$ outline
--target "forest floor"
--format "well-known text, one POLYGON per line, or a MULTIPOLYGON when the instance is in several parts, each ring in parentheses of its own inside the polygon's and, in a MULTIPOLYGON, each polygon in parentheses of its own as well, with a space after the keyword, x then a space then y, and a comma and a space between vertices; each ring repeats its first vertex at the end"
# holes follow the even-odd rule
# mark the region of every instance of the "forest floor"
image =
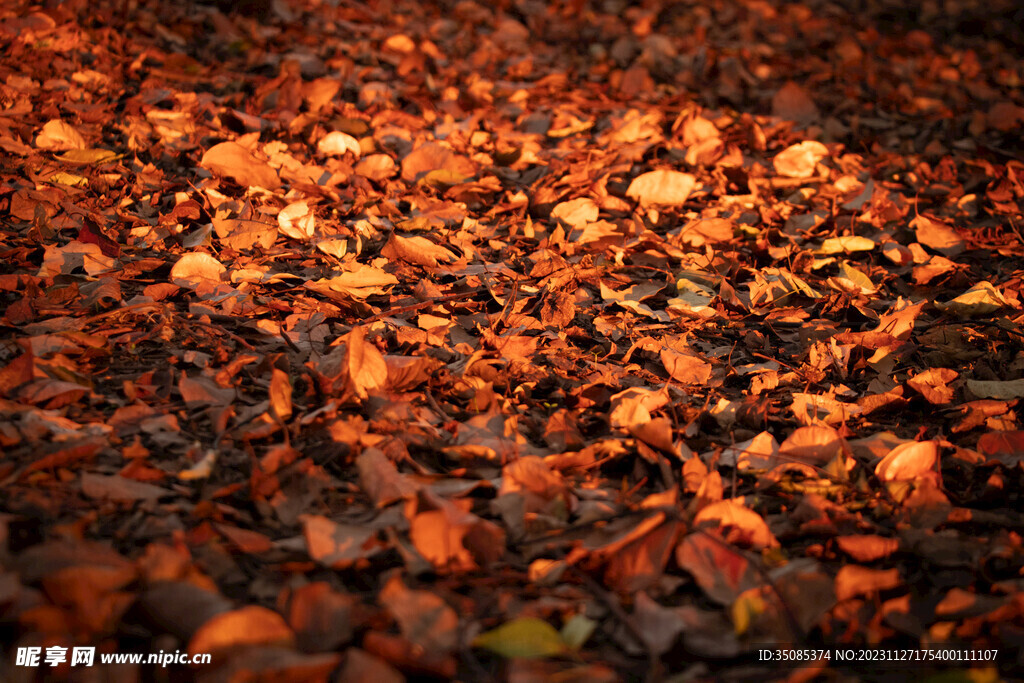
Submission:
POLYGON ((2 681, 657 681, 878 680, 991 681, 1024 678, 1024 423, 1024 293, 1024 100, 1019 16, 1010 2, 919 3, 914 25, 891 3, 740 1, 447 2, 274 0, 219 10, 201 1, 9 2, 0 11, 0 624, 2 681), (100 663, 104 654, 175 653, 173 666, 100 663))

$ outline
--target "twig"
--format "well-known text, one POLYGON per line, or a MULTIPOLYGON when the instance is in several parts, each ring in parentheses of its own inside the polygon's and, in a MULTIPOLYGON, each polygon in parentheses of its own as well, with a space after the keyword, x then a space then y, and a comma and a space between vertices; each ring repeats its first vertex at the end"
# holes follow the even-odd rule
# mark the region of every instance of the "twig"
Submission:
POLYGON ((380 319, 418 310, 432 306, 436 304, 471 297, 488 291, 486 287, 478 287, 467 291, 438 297, 434 297, 428 300, 414 304, 387 309, 367 318, 362 321, 365 323, 373 322, 380 319))
POLYGON ((173 313, 176 317, 182 318, 183 322, 188 325, 192 325, 209 329, 213 331, 222 333, 249 350, 254 350, 254 347, 239 336, 222 327, 217 326, 212 324, 197 320, 184 318, 181 314, 173 313))
POLYGON ((453 418, 439 405, 433 396, 429 386, 426 386, 424 392, 426 399, 432 410, 433 410, 447 422, 452 422, 453 418))
POLYGON ((518 297, 519 289, 519 278, 517 276, 513 283, 513 291, 511 296, 507 299, 503 308, 497 319, 492 322, 490 328, 493 333, 498 325, 502 323, 507 313, 511 307, 513 307, 515 302, 518 297))

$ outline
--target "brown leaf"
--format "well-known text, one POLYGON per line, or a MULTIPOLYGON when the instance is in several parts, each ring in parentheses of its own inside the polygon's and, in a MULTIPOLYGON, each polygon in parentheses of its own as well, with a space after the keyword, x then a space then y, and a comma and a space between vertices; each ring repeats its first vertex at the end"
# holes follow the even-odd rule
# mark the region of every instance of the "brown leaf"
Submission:
POLYGON ((773 162, 776 171, 784 176, 794 178, 808 178, 814 175, 818 162, 829 155, 828 148, 820 142, 812 141, 805 141, 790 146, 776 155, 773 162))
POLYGON ((30 347, 0 370, 0 395, 10 396, 15 389, 33 380, 35 369, 34 356, 30 347))
POLYGON ((215 232, 223 245, 238 251, 243 251, 258 246, 263 249, 268 249, 272 247, 278 236, 278 226, 268 221, 241 219, 237 218, 221 218, 214 216, 212 222, 215 232))
POLYGON ((170 279, 179 286, 194 289, 200 284, 205 282, 220 283, 222 274, 227 270, 221 263, 208 254, 201 252, 185 253, 173 266, 170 273, 170 279))
POLYGON ((83 494, 91 498, 124 502, 143 501, 155 501, 162 497, 168 496, 173 493, 166 489, 115 475, 110 476, 91 473, 82 473, 81 484, 83 494))
POLYGON ((35 141, 36 148, 57 151, 64 150, 83 149, 88 146, 84 138, 71 124, 59 119, 47 121, 35 141))
POLYGON ((364 491, 371 497, 378 507, 384 507, 392 503, 415 493, 420 488, 416 483, 399 473, 395 466, 382 451, 376 448, 366 448, 356 459, 361 484, 364 491))
POLYGON ((1024 462, 1024 430, 1012 430, 1001 432, 990 432, 983 435, 978 439, 977 448, 981 453, 1005 463, 1008 467, 1024 462))
POLYGON ((389 579, 378 595, 379 601, 395 618, 404 637, 412 643, 429 652, 443 654, 449 653, 457 647, 459 639, 458 626, 459 620, 454 610, 450 607, 438 596, 426 590, 410 590, 398 576, 389 579))
POLYGON ((693 355, 680 353, 671 349, 665 348, 659 353, 662 363, 672 379, 683 385, 701 385, 707 382, 711 376, 712 370, 711 364, 693 355))
POLYGON ((288 624, 296 634, 297 643, 300 649, 314 652, 335 650, 340 646, 352 640, 359 601, 354 596, 336 591, 326 581, 316 581, 299 587, 291 591, 286 612, 288 624))
POLYGON ((799 85, 791 81, 787 81, 785 85, 776 92, 772 99, 772 112, 774 116, 806 124, 815 121, 819 115, 818 109, 808 92, 799 85))
POLYGON ((690 573, 707 596, 714 601, 724 605, 730 604, 743 592, 760 584, 756 570, 741 552, 701 533, 691 533, 678 545, 675 556, 680 568, 690 573))

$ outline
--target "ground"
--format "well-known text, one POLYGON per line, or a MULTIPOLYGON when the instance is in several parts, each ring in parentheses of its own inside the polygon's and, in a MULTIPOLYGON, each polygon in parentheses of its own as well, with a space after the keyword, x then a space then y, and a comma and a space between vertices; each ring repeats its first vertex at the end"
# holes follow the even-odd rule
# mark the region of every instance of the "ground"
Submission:
POLYGON ((913 16, 893 2, 471 2, 279 0, 239 4, 142 0, 30 4, 15 0, 0 11, 0 626, 0 680, 160 681, 499 680, 523 681, 1010 680, 1024 677, 1022 348, 1023 93, 1019 9, 1010 3, 922 2, 913 16), (170 665, 102 662, 105 655, 166 654, 170 665))

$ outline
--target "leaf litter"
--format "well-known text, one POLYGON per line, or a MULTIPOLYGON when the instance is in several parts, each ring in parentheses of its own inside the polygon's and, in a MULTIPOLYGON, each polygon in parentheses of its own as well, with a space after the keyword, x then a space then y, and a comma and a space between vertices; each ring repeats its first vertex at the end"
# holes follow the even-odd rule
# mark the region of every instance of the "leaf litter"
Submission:
MULTIPOLYGON (((1021 230, 1024 170, 1020 10, 1008 2, 922 5, 918 25, 892 3, 712 3, 322 3, 299 0, 176 4, 146 1, 11 5, 0 18, 0 115, 3 342, 0 346, 0 603, 9 646, 97 646, 102 652, 176 650, 213 653, 212 666, 171 668, 168 680, 780 680, 788 677, 989 680, 1020 678, 1024 600, 1021 495, 1024 478, 1021 230), (998 650, 997 659, 927 663, 912 669, 817 660, 796 673, 756 660, 761 647, 869 647, 998 650)), ((74 677, 66 661, 46 673, 74 677)))

